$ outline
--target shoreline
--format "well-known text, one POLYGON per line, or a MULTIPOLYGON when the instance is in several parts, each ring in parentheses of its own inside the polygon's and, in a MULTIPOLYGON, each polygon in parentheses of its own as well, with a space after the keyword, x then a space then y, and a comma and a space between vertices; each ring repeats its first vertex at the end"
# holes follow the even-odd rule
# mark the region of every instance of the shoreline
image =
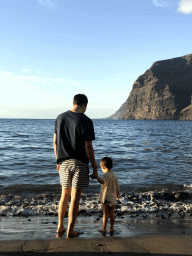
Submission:
MULTIPOLYGON (((115 225, 114 226, 115 231, 113 235, 115 237, 121 238, 145 235, 192 235, 192 214, 178 215, 171 215, 163 213, 153 214, 149 213, 131 214, 120 214, 116 213, 115 225)), ((0 240, 21 240, 25 239, 29 240, 40 239, 53 239, 57 237, 57 233, 56 233, 58 221, 58 216, 31 216, 27 217, 19 216, 14 216, 10 217, 0 217, 0 240)), ((78 237, 83 239, 92 238, 98 238, 103 237, 103 234, 96 230, 102 228, 103 217, 101 213, 97 214, 91 213, 90 214, 78 215, 76 222, 75 229, 83 234, 78 237)), ((68 217, 64 218, 64 226, 67 228, 68 217)), ((107 229, 110 227, 110 220, 108 219, 107 229)), ((106 236, 110 236, 110 233, 107 231, 106 236)), ((64 233, 61 237, 65 237, 64 233)))

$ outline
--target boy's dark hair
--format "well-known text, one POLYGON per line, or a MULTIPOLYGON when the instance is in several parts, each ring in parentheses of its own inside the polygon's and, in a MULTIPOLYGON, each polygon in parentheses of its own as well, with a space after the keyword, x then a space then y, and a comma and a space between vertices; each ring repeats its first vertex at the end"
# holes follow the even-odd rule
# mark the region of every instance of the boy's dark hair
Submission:
POLYGON ((73 104, 79 105, 80 106, 87 105, 88 101, 87 97, 83 94, 79 94, 75 95, 73 100, 73 104))
POLYGON ((108 169, 112 169, 113 165, 113 162, 111 158, 109 157, 105 157, 101 159, 100 162, 101 164, 102 162, 103 166, 107 167, 108 169))

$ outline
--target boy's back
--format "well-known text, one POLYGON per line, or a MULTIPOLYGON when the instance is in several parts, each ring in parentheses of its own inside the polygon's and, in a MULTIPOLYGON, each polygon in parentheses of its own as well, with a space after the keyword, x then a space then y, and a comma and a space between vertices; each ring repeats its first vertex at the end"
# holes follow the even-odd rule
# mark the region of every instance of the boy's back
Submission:
POLYGON ((112 172, 106 172, 103 176, 103 178, 105 182, 103 185, 101 185, 100 197, 99 200, 101 203, 105 203, 105 201, 109 202, 111 204, 115 205, 116 203, 117 194, 117 190, 119 190, 119 184, 117 176, 112 172))

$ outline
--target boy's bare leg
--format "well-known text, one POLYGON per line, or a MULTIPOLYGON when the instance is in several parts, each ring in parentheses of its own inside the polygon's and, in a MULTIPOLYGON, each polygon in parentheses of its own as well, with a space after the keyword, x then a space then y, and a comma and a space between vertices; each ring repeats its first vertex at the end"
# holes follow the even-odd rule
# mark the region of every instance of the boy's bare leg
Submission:
POLYGON ((71 202, 68 215, 68 226, 67 237, 73 237, 77 234, 74 231, 74 227, 75 223, 78 213, 80 197, 81 197, 82 188, 76 188, 78 189, 72 188, 71 193, 71 202))
POLYGON ((111 206, 113 207, 110 207, 109 211, 110 217, 110 222, 111 226, 110 227, 110 232, 113 232, 114 230, 115 216, 114 209, 115 211, 115 206, 111 206))
POLYGON ((103 229, 104 233, 106 230, 108 219, 108 214, 109 206, 106 204, 104 204, 103 207, 103 229))
POLYGON ((58 215, 58 226, 57 233, 65 232, 66 228, 64 228, 64 224, 63 223, 66 212, 67 211, 68 201, 71 194, 71 188, 67 189, 63 187, 62 188, 62 192, 59 204, 58 215))

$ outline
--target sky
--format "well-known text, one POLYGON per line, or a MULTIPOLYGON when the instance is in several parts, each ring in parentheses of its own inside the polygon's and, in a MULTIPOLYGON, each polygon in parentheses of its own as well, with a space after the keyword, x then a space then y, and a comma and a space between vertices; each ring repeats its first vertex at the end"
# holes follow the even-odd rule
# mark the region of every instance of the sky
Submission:
POLYGON ((192 34, 190 30, 192 26, 192 0, 85 0, 1 0, 0 10, 1 14, 0 45, 0 118, 21 118, 54 119, 61 113, 72 108, 74 94, 84 93, 88 98, 89 103, 85 114, 92 119, 108 117, 116 112, 127 99, 131 91, 134 81, 148 69, 152 66, 155 61, 178 57, 192 53, 192 34))

